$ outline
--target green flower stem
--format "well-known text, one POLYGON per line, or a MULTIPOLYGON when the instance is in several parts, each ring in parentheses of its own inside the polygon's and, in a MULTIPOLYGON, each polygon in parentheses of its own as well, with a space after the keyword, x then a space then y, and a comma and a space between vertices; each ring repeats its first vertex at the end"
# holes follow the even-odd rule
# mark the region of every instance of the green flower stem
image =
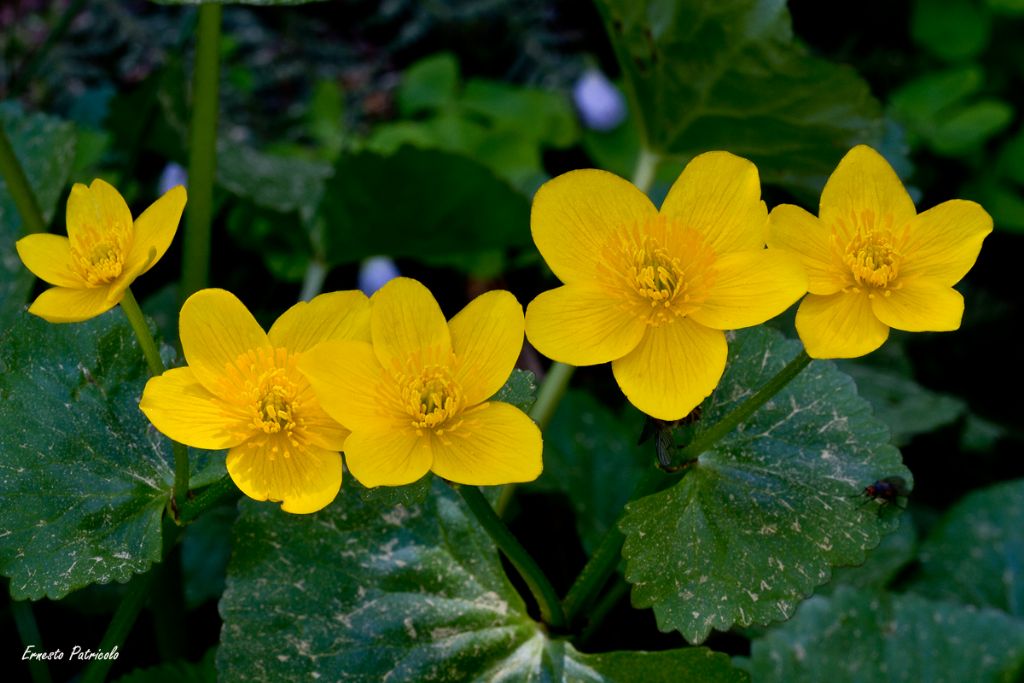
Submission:
POLYGON ((151 375, 156 376, 161 375, 165 369, 158 348, 146 322, 142 311, 130 288, 125 290, 124 297, 121 302, 121 307, 137 338, 150 371, 151 375))
MULTIPOLYGON (((702 434, 680 452, 680 463, 694 460, 747 419, 765 403, 780 391, 810 363, 810 357, 803 350, 754 394, 702 434)), ((615 524, 605 535, 597 549, 577 578, 563 601, 563 606, 567 620, 570 626, 591 603, 617 567, 625 537, 615 524)), ((650 471, 637 486, 630 500, 635 500, 667 487, 687 470, 683 469, 679 472, 670 474, 659 470, 650 471)))
MULTIPOLYGON (((129 582, 127 591, 112 618, 97 649, 109 654, 114 647, 121 647, 147 600, 156 574, 156 567, 152 567, 146 573, 137 575, 129 582)), ((88 664, 82 676, 81 683, 102 683, 115 660, 111 659, 95 659, 88 664)), ((182 529, 172 521, 165 517, 162 525, 163 544, 161 557, 166 557, 179 539, 182 529)))
POLYGON ((805 368, 812 360, 802 348, 798 355, 794 358, 754 394, 699 436, 687 446, 680 451, 680 464, 693 460, 710 448, 719 440, 748 418, 770 399, 780 391, 805 368))
POLYGON ((218 504, 232 495, 237 495, 238 491, 229 476, 225 476, 212 484, 202 489, 191 499, 187 501, 181 509, 180 520, 182 524, 188 524, 212 507, 218 504))
MULTIPOLYGON (((144 355, 151 374, 155 376, 161 375, 165 369, 156 344, 147 324, 141 309, 130 288, 127 288, 121 303, 121 307, 134 331, 144 355)), ((190 475, 187 446, 171 440, 175 467, 174 499, 176 504, 176 510, 180 510, 187 496, 190 475)))
MULTIPOLYGON (((30 644, 36 652, 44 652, 41 637, 33 611, 31 602, 24 600, 10 600, 10 609, 23 645, 27 649, 30 644)), ((29 660, 28 664, 33 683, 48 683, 52 681, 46 661, 34 660, 29 660)))
POLYGON ((632 183, 643 192, 647 193, 653 184, 656 175, 657 169, 661 159, 659 155, 645 146, 641 146, 634 171, 633 176, 632 183))
POLYGON ((221 16, 222 10, 220 4, 203 4, 199 9, 193 90, 193 104, 189 145, 190 150, 188 191, 189 195, 183 244, 183 265, 180 292, 182 302, 194 292, 207 286, 210 255, 211 226, 213 210, 213 185, 216 161, 216 132, 217 128, 221 16))
POLYGON ((546 430, 561 399, 564 395, 576 367, 557 362, 553 362, 540 387, 535 404, 530 411, 529 415, 538 425, 542 431, 546 430))
POLYGON ((629 584, 619 578, 590 611, 588 620, 578 639, 578 643, 581 647, 586 645, 598 630, 605 619, 611 611, 629 592, 629 584))
POLYGON ((46 226, 35 196, 24 173, 23 169, 11 146, 4 129, 0 125, 0 174, 6 182, 7 188, 22 219, 22 229, 24 233, 41 233, 46 231, 46 226))
MULTIPOLYGON (((530 418, 536 422, 542 432, 547 428, 561 399, 564 395, 576 367, 557 362, 553 362, 539 389, 536 401, 529 413, 530 418)), ((499 516, 503 516, 515 492, 515 484, 507 484, 502 487, 495 509, 499 516)))
MULTIPOLYGON (((591 604, 617 567, 621 550, 625 537, 616 524, 610 528, 568 592, 562 604, 570 627, 576 620, 591 604)), ((634 489, 629 499, 634 500, 656 492, 667 480, 666 474, 658 468, 647 472, 634 489)))
POLYGON ((535 561, 512 534, 495 512, 478 488, 474 486, 460 485, 458 490, 466 504, 484 529, 521 575, 538 604, 543 622, 555 629, 563 629, 566 623, 564 614, 556 592, 545 575, 535 561))

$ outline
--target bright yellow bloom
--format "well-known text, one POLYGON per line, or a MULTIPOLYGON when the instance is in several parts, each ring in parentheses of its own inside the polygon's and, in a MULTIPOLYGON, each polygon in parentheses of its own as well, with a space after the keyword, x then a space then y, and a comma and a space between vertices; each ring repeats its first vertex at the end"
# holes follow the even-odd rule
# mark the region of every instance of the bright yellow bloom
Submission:
POLYGON ((298 369, 307 376, 326 411, 353 432, 344 445, 348 469, 364 486, 397 486, 414 482, 430 471, 450 481, 475 485, 491 485, 534 480, 542 471, 540 430, 522 411, 504 402, 488 401, 507 381, 523 345, 523 315, 521 306, 509 292, 495 291, 478 296, 448 323, 433 296, 421 283, 407 278, 392 279, 371 298, 371 342, 345 341, 324 343, 301 358, 298 369))
POLYGON ((864 145, 853 148, 840 162, 821 193, 819 218, 793 205, 777 205, 770 214, 769 246, 799 254, 809 275, 809 293, 798 309, 795 325, 809 355, 816 358, 848 358, 867 354, 883 344, 892 328, 908 331, 947 331, 959 328, 964 305, 962 296, 952 288, 976 262, 983 240, 992 231, 992 219, 977 203, 953 199, 919 214, 895 172, 881 155, 864 145))
POLYGON ((339 339, 369 340, 369 300, 358 290, 325 294, 289 308, 266 334, 243 304, 231 293, 218 289, 204 289, 191 296, 181 308, 179 330, 187 367, 172 369, 148 381, 139 406, 156 428, 173 440, 203 449, 228 449, 227 471, 241 491, 255 500, 283 501, 282 510, 294 513, 312 513, 326 506, 337 496, 343 478, 340 452, 349 433, 325 413, 304 376, 297 369, 297 362, 320 342, 339 339))
POLYGON ((66 209, 67 237, 49 234, 31 234, 16 243, 17 250, 26 267, 41 279, 55 286, 42 293, 29 308, 30 312, 50 322, 79 322, 101 314, 119 303, 130 284, 149 269, 163 256, 173 239, 186 201, 186 191, 181 185, 172 188, 148 208, 133 222, 129 208, 117 190, 103 180, 97 179, 89 186, 77 183, 72 188, 66 209))
POLYGON ((768 211, 760 198, 759 172, 751 162, 725 152, 709 152, 692 159, 670 190, 659 212, 643 192, 615 175, 599 170, 578 170, 560 176, 543 185, 534 198, 531 221, 534 241, 543 257, 564 286, 541 294, 529 305, 526 316, 526 336, 539 351, 552 359, 573 365, 591 365, 611 361, 615 378, 628 399, 643 412, 664 420, 680 419, 693 410, 718 384, 726 363, 727 347, 724 331, 759 324, 782 312, 806 292, 806 278, 797 260, 784 252, 765 249, 768 211))

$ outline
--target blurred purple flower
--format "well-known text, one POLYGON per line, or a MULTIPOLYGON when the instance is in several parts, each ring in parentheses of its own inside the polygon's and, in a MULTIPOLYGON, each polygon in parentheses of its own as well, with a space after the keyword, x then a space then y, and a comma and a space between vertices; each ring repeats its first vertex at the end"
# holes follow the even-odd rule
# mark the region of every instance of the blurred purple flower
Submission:
POLYGON ((573 98, 584 125, 591 129, 599 131, 608 131, 614 129, 626 118, 627 112, 624 96, 618 88, 599 70, 590 67, 582 74, 573 87, 573 98))
POLYGON ((158 196, 161 196, 174 187, 178 185, 187 186, 188 180, 187 170, 180 165, 174 162, 169 162, 163 170, 158 180, 157 192, 158 196))
POLYGON ((371 295, 392 279, 400 275, 396 265, 391 258, 384 256, 374 256, 364 260, 361 264, 358 276, 358 286, 367 296, 371 295))

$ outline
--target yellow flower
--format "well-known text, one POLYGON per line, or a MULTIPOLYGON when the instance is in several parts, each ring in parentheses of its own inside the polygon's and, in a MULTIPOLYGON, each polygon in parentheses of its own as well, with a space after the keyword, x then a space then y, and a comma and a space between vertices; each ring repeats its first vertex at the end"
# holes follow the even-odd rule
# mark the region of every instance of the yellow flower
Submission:
POLYGON ((353 432, 345 444, 345 460, 351 474, 367 487, 413 483, 430 471, 450 481, 475 485, 491 485, 534 480, 542 471, 540 430, 522 411, 504 402, 488 401, 507 381, 523 345, 523 316, 521 306, 509 292, 495 291, 478 296, 448 323, 434 298, 420 282, 406 278, 395 278, 386 284, 371 298, 371 343, 360 341, 326 342, 307 354, 298 362, 327 412, 353 432))
POLYGON ((842 159, 822 191, 818 218, 793 205, 775 206, 770 216, 769 246, 799 254, 809 276, 809 293, 797 311, 796 327, 809 355, 816 358, 844 358, 865 355, 883 344, 892 328, 908 331, 945 331, 958 329, 963 311, 963 297, 951 287, 965 276, 976 261, 984 238, 992 231, 992 219, 976 202, 950 200, 920 214, 887 160, 868 146, 856 146, 842 159))
POLYGON ((369 340, 369 300, 359 291, 328 293, 289 308, 266 334, 243 304, 232 293, 218 289, 204 289, 191 296, 181 308, 179 330, 187 367, 172 369, 148 381, 139 407, 159 431, 176 441, 202 449, 228 449, 227 471, 241 491, 255 500, 283 501, 282 510, 294 513, 311 513, 325 507, 337 496, 343 478, 340 452, 349 433, 325 413, 304 376, 297 369, 297 362, 320 342, 337 339, 369 340))
POLYGON ((67 237, 50 234, 29 235, 16 243, 18 253, 27 268, 44 281, 55 286, 42 293, 29 308, 30 312, 50 322, 79 322, 101 314, 119 303, 130 284, 154 265, 165 253, 174 237, 186 200, 186 190, 181 186, 172 188, 148 208, 133 222, 129 208, 116 189, 102 180, 96 178, 89 187, 76 183, 72 188, 66 209, 67 237))
POLYGON ((591 365, 611 361, 614 377, 629 400, 643 412, 664 420, 679 419, 693 410, 718 385, 728 355, 724 330, 756 325, 782 312, 806 291, 806 278, 797 259, 783 252, 765 249, 768 211, 760 198, 759 174, 753 163, 725 152, 709 152, 692 159, 670 190, 659 212, 643 192, 615 175, 599 170, 575 170, 543 184, 535 196, 531 218, 533 237, 539 251, 564 286, 541 294, 529 305, 526 316, 526 336, 539 351, 552 359, 573 365, 591 365))

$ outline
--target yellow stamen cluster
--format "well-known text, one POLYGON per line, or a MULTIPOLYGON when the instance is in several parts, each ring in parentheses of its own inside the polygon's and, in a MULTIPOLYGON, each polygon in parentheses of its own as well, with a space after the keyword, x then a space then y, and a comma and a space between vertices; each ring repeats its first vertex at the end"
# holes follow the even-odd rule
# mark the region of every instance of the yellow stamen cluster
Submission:
POLYGON ((459 422, 448 422, 458 414, 462 406, 462 391, 458 384, 453 380, 447 367, 439 365, 426 366, 418 375, 399 382, 404 386, 402 393, 402 402, 412 420, 412 424, 420 434, 422 429, 432 429, 437 436, 456 428, 459 422))
POLYGON ((122 274, 126 257, 131 246, 132 239, 131 226, 115 225, 91 227, 79 231, 71 241, 72 267, 87 283, 95 286, 109 284, 122 274))
POLYGON ((851 222, 841 221, 832 230, 831 241, 834 260, 850 284, 843 291, 859 291, 866 288, 870 297, 879 294, 891 297, 891 290, 900 288, 898 278, 902 255, 902 245, 906 238, 895 230, 891 216, 876 216, 869 210, 851 216, 851 222))
POLYGON ((290 457, 292 451, 300 449, 307 441, 302 416, 303 393, 308 387, 296 368, 296 359, 283 348, 259 348, 243 354, 226 368, 226 381, 229 386, 230 395, 238 396, 238 403, 247 416, 248 437, 257 437, 251 445, 260 446, 267 438, 271 439, 270 457, 280 453, 285 458, 290 457))
POLYGON ((625 306, 652 327, 657 327, 695 311, 705 299, 714 275, 714 254, 697 232, 671 222, 663 216, 657 216, 646 224, 617 237, 605 248, 598 270, 602 277, 610 283, 613 291, 632 293, 625 306))

